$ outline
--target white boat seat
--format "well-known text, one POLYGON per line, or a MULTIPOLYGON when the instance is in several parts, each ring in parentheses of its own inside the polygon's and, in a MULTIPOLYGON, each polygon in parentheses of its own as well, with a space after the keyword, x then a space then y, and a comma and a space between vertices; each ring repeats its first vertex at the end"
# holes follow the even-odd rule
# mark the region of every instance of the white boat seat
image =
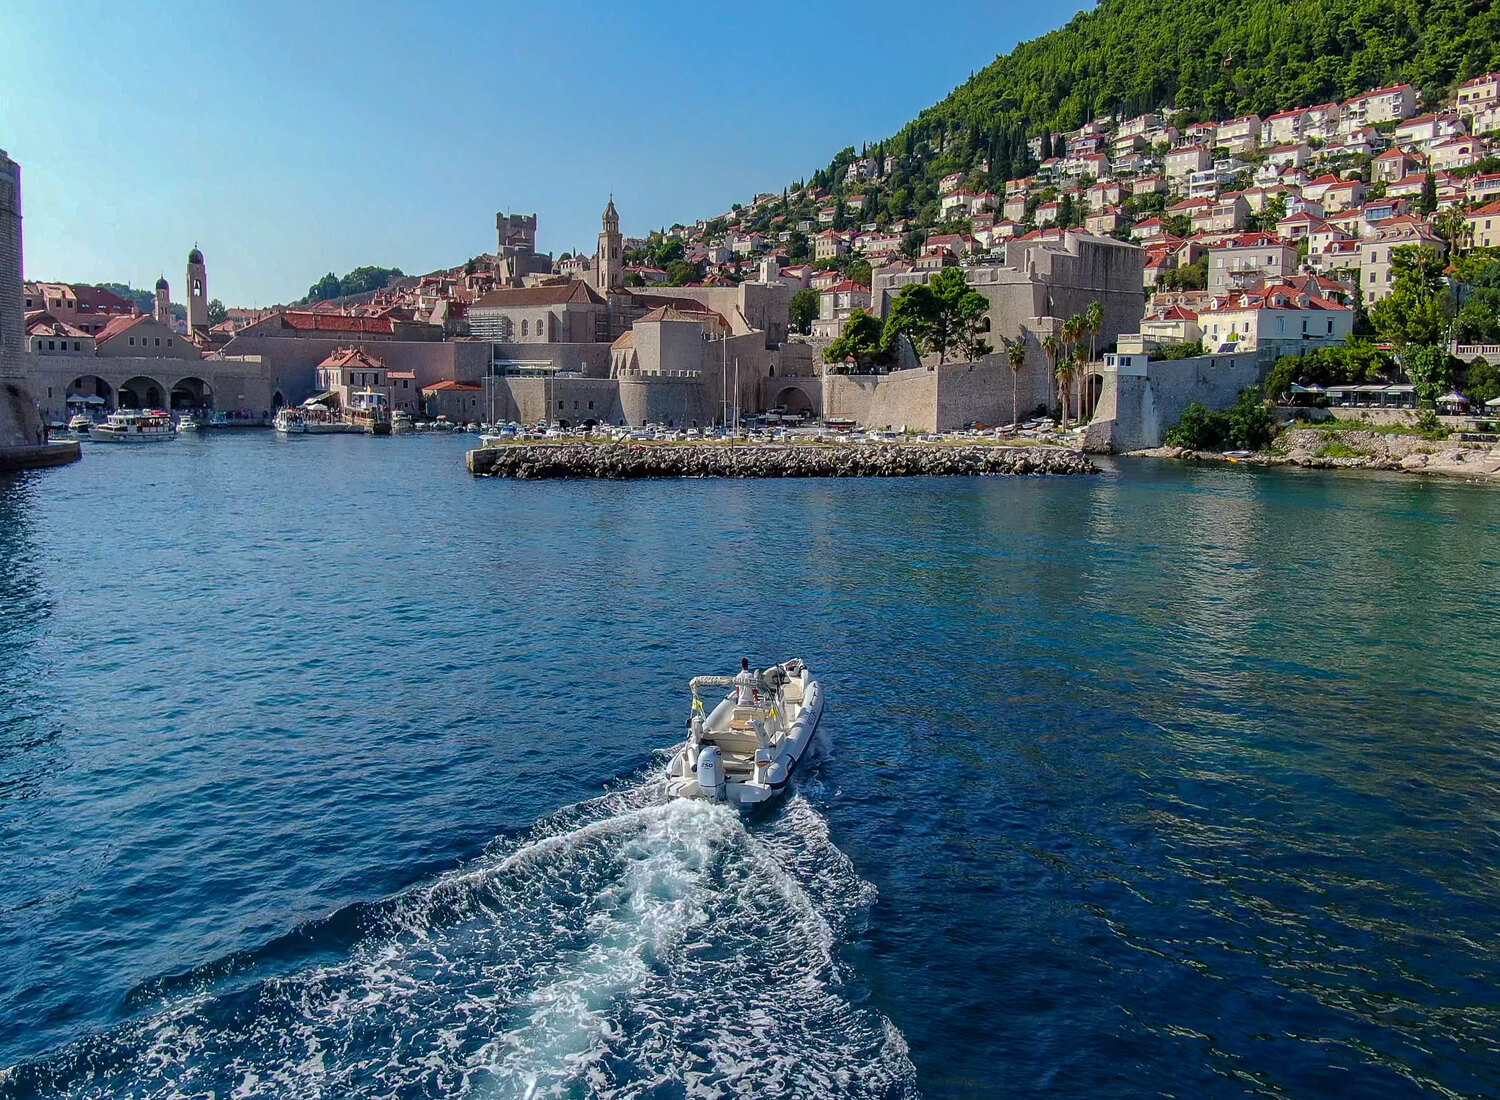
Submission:
POLYGON ((782 690, 784 700, 789 704, 801 704, 804 700, 804 690, 801 682, 794 679, 785 684, 782 690))

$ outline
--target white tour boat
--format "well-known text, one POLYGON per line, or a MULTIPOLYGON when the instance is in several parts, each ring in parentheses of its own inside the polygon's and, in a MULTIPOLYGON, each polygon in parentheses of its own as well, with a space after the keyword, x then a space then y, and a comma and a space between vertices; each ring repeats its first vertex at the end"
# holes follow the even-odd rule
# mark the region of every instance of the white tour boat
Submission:
POLYGON ((743 806, 766 801, 782 793, 813 737, 822 709, 821 687, 801 661, 795 659, 753 674, 753 688, 730 676, 699 676, 690 681, 693 697, 688 739, 668 764, 668 791, 672 797, 725 801, 743 806), (729 693, 710 710, 702 695, 721 686, 729 693), (745 694, 753 697, 747 705, 740 702, 742 687, 749 687, 745 694))
POLYGON ((170 440, 177 436, 170 414, 162 410, 131 410, 119 410, 110 414, 105 422, 93 426, 89 433, 91 439, 97 442, 142 443, 170 440))

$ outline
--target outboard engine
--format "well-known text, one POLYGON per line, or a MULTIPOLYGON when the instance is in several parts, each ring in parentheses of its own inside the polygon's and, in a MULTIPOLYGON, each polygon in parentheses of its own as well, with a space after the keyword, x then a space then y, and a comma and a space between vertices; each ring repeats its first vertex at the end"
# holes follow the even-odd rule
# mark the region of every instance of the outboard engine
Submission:
POLYGON ((725 774, 721 751, 718 746, 712 744, 703 748, 698 757, 697 766, 698 785, 704 797, 716 801, 722 801, 725 797, 725 774))

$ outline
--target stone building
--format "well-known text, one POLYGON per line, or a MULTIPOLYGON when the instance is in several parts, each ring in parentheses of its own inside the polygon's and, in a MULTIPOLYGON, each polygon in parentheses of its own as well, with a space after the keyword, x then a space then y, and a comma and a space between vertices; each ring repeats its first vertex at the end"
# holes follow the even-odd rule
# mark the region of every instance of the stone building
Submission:
POLYGON ((0 470, 52 461, 47 454, 44 423, 38 412, 36 400, 26 378, 26 332, 22 270, 21 183, 19 166, 0 149, 0 470))

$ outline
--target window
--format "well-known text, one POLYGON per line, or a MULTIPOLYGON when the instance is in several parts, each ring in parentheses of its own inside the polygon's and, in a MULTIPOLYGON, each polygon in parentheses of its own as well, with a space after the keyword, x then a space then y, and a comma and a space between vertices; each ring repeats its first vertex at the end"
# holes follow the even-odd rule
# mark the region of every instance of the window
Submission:
POLYGON ((55 342, 50 340, 48 342, 48 350, 55 350, 55 342))
POLYGON ((129 344, 134 347, 135 344, 135 337, 131 336, 129 339, 129 344))
POLYGON ((161 346, 161 339, 158 337, 154 339, 154 346, 161 346))
POLYGON ((1369 277, 1369 282, 1373 285, 1376 281, 1376 273, 1373 271, 1371 271, 1369 277))
POLYGON ((529 320, 524 319, 521 323, 521 335, 524 337, 529 335, 529 320))
POLYGON ((558 410, 563 411, 565 407, 565 404, 563 400, 558 400, 558 410))
POLYGON ((75 340, 74 344, 73 349, 76 352, 81 350, 81 342, 75 340))
POLYGON ((173 341, 171 337, 167 337, 167 346, 169 347, 173 346, 173 341))

